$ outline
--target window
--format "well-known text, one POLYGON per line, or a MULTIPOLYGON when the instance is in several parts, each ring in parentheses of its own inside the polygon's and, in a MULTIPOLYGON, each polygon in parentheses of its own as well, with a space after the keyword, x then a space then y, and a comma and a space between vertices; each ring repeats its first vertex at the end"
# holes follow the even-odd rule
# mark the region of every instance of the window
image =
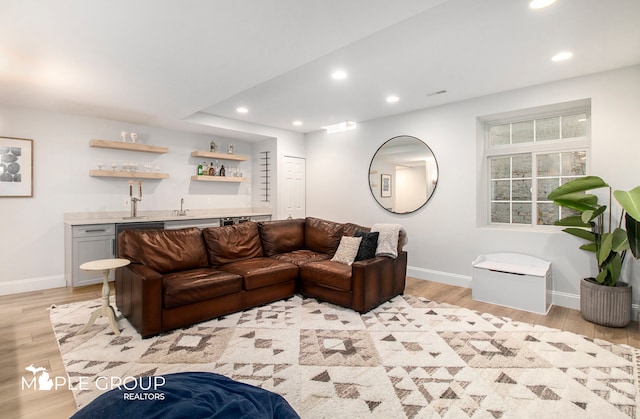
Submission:
POLYGON ((572 179, 586 175, 587 159, 589 148, 588 127, 588 110, 581 110, 572 112, 509 122, 492 122, 487 124, 486 147, 489 199, 488 212, 489 224, 529 225, 552 225, 557 220, 571 214, 547 200, 548 194, 554 189, 572 179))

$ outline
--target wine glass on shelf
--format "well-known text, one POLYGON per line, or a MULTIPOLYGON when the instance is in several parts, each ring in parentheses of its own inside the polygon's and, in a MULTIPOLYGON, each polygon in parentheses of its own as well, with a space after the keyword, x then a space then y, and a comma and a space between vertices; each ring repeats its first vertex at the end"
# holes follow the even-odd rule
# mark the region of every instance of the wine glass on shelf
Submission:
POLYGON ((112 170, 115 171, 116 171, 117 166, 117 162, 116 161, 112 161, 111 164, 112 170))
POLYGON ((128 138, 128 133, 125 131, 121 131, 120 136, 121 134, 122 142, 126 142, 127 136, 128 138))
POLYGON ((102 169, 104 165, 104 161, 102 160, 98 160, 97 163, 98 169, 101 170, 102 170, 102 169))
POLYGON ((145 161, 144 164, 145 173, 146 172, 151 172, 151 163, 149 161, 145 161))

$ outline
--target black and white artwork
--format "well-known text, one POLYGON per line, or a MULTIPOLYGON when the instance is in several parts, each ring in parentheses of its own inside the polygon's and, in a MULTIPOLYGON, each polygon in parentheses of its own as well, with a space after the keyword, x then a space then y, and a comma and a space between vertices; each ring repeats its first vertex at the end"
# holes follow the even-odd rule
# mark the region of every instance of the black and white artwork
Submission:
POLYGON ((381 177, 381 197, 385 198, 390 197, 392 196, 391 181, 392 179, 390 174, 382 174, 381 177))
POLYGON ((7 137, 0 137, 0 197, 33 197, 33 140, 7 137))

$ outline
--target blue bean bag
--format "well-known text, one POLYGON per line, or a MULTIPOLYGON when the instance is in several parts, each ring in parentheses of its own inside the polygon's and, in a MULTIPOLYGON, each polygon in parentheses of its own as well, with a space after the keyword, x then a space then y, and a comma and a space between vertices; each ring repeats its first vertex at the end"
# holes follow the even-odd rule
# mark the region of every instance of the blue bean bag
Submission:
POLYGON ((201 372, 185 372, 159 376, 143 377, 102 394, 75 414, 71 418, 117 418, 136 419, 159 418, 187 418, 191 419, 202 418, 279 418, 286 419, 300 417, 282 396, 257 387, 239 382, 218 374, 201 372))

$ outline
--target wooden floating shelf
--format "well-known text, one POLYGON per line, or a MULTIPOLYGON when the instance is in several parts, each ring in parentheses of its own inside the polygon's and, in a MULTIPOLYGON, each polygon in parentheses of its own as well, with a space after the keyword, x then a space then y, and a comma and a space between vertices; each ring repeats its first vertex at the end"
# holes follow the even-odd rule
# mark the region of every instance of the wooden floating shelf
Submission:
POLYGON ((103 177, 122 178, 126 178, 130 179, 134 178, 149 179, 165 179, 169 178, 169 173, 136 172, 117 171, 101 170, 90 170, 89 175, 93 177, 103 177))
POLYGON ((221 182, 238 182, 236 183, 246 182, 248 178, 242 177, 217 176, 193 175, 190 180, 198 181, 221 182))
POLYGON ((222 153, 218 153, 202 151, 193 151, 191 154, 192 157, 199 157, 217 159, 225 160, 244 161, 248 160, 248 156, 222 153))
POLYGON ((95 139, 94 139, 90 141, 90 147, 113 149, 144 152, 157 153, 168 153, 169 149, 168 147, 149 145, 148 144, 130 143, 95 139))

